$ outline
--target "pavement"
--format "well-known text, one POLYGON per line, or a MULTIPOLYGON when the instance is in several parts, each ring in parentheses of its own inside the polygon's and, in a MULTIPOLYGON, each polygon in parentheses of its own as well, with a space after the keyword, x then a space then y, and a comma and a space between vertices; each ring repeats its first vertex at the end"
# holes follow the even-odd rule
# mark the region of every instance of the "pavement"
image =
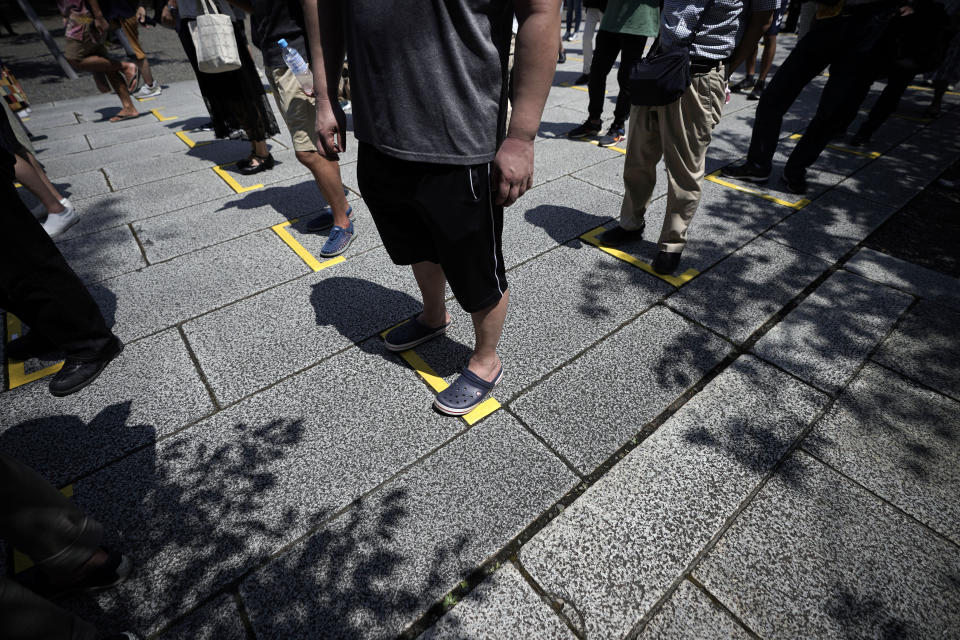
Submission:
MULTIPOLYGON (((391 265, 358 192, 354 140, 341 162, 360 236, 342 261, 317 258, 324 237, 303 232, 324 202, 282 134, 270 142, 279 165, 272 171, 244 178, 229 164, 246 154, 246 142, 211 140, 202 101, 193 82, 170 83, 159 98, 139 104, 144 116, 114 125, 104 121, 120 107, 110 95, 37 102, 27 124, 53 182, 69 194, 83 217, 58 243, 127 347, 92 387, 62 400, 48 395, 44 378, 53 362, 6 363, 0 405, 0 448, 36 468, 107 526, 109 542, 137 559, 132 579, 108 594, 64 603, 108 631, 131 627, 162 639, 385 638, 960 638, 960 284, 957 277, 865 245, 960 157, 960 94, 948 94, 944 114, 930 122, 919 117, 931 93, 916 87, 867 148, 830 147, 811 173, 811 192, 802 199, 777 186, 751 187, 711 175, 745 153, 756 105, 735 94, 713 135, 703 196, 679 276, 665 281, 648 270, 656 246, 647 240, 614 252, 591 243, 597 228, 613 225, 622 198, 623 151, 565 139, 562 133, 583 121, 588 94, 567 85, 581 70, 575 42, 552 88, 537 143, 535 187, 507 212, 503 239, 512 299, 501 349, 506 375, 482 415, 448 419, 429 409, 436 390, 451 381, 473 344, 470 319, 453 304, 449 335, 399 356, 385 351, 379 334, 419 312, 417 290, 408 269, 391 265)), ((819 77, 785 118, 778 169, 816 107, 819 77)), ((662 173, 647 228, 661 227, 667 186, 662 173)), ((791 49, 794 36, 782 35, 778 61, 791 49)), ((6 313, 7 336, 21 329, 6 313)))

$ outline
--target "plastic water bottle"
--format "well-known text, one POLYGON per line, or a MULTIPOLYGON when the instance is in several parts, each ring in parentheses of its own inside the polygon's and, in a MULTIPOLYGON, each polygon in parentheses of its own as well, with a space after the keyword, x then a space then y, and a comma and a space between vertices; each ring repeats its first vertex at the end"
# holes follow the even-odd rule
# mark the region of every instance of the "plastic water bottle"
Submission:
POLYGON ((278 44, 283 50, 283 58, 287 66, 291 71, 299 82, 307 95, 313 95, 313 76, 307 63, 296 49, 290 46, 285 39, 279 39, 278 44))

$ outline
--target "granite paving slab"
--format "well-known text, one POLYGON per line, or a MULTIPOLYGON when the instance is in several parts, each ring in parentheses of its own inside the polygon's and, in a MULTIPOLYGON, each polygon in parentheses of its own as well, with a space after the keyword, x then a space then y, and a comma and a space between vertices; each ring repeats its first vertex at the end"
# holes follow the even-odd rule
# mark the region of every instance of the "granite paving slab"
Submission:
POLYGON ((567 132, 582 124, 585 119, 584 112, 564 106, 556 106, 544 110, 538 132, 538 142, 545 139, 560 138, 565 138, 567 132))
POLYGON ((956 340, 960 332, 960 312, 922 300, 904 319, 873 356, 876 361, 955 399, 960 400, 960 341, 956 340))
MULTIPOLYGON (((346 252, 342 255, 346 258, 358 256, 372 249, 382 246, 382 241, 369 210, 364 201, 350 192, 350 199, 348 203, 353 209, 351 219, 354 225, 354 239, 346 252)), ((331 228, 317 232, 307 232, 307 227, 319 211, 297 217, 296 222, 285 228, 292 238, 308 251, 317 260, 322 263, 330 258, 321 257, 321 251, 329 236, 331 228)), ((318 201, 322 206, 324 202, 312 181, 310 181, 319 197, 318 201)), ((381 259, 386 262, 390 262, 389 257, 384 255, 381 259)), ((406 267, 406 272, 411 274, 410 269, 406 267)))
POLYGON ((31 144, 34 148, 36 157, 42 162, 49 157, 58 157, 92 149, 84 135, 76 135, 67 137, 58 135, 54 132, 43 131, 31 136, 31 144))
POLYGON ((828 264, 818 259, 792 250, 765 238, 757 238, 703 275, 699 276, 666 299, 668 305, 741 344, 771 317, 826 270, 828 264))
POLYGON ((61 157, 48 158, 44 160, 45 170, 48 176, 52 179, 87 171, 99 169, 114 163, 124 163, 133 158, 143 158, 159 156, 170 153, 182 152, 185 148, 184 144, 177 138, 171 135, 130 142, 120 145, 76 153, 61 157))
MULTIPOLYGON (((807 172, 808 188, 804 194, 797 194, 790 191, 782 179, 783 168, 784 162, 778 157, 774 157, 772 168, 768 182, 762 185, 753 183, 744 182, 718 174, 716 178, 749 190, 756 191, 784 202, 800 206, 802 200, 812 201, 844 181, 849 174, 834 173, 821 168, 817 164, 810 167, 807 172)), ((725 151, 722 147, 718 151, 725 151)))
POLYGON ((956 464, 960 451, 960 404, 922 387, 885 368, 870 363, 853 381, 803 444, 804 448, 835 468, 953 541, 960 544, 960 505, 955 498, 960 494, 960 475, 956 464))
POLYGON ((137 142, 161 136, 168 136, 172 135, 171 131, 153 117, 143 117, 138 119, 143 123, 116 130, 107 129, 94 133, 89 133, 85 135, 89 143, 89 149, 99 149, 119 145, 125 145, 132 142, 137 142))
POLYGON ((684 580, 668 601, 637 637, 643 640, 686 640, 694 638, 701 640, 748 640, 753 637, 691 582, 684 580))
POLYGON ((342 263, 238 302, 185 324, 184 331, 204 372, 218 399, 228 403, 384 330, 421 310, 420 296, 409 268, 394 266, 383 249, 378 249, 346 260, 342 263))
POLYGON ((64 240, 58 244, 58 248, 71 267, 84 282, 89 283, 97 282, 145 267, 146 261, 129 227, 121 226, 79 238, 64 240))
POLYGON ((960 549, 804 454, 795 454, 733 524, 693 574, 753 631, 765 638, 916 638, 951 637, 960 623, 960 549))
MULTIPOLYGON (((522 390, 568 360, 579 351, 596 342, 619 325, 651 306, 673 287, 666 283, 589 245, 576 241, 560 247, 508 272, 511 302, 499 350, 503 360, 504 377, 492 394, 502 403, 506 403, 522 390)), ((466 362, 474 344, 474 334, 470 318, 454 303, 447 305, 454 321, 445 336, 418 347, 417 352, 441 376, 451 381, 466 362)))
POLYGON ((821 258, 833 263, 852 249, 885 221, 897 209, 878 203, 872 202, 839 190, 833 190, 784 220, 764 234, 767 237, 798 250, 821 258))
POLYGON ((568 469, 506 413, 499 412, 388 484, 243 583, 240 590, 258 638, 291 638, 310 634, 327 638, 393 638, 471 571, 520 533, 527 523, 547 509, 578 481, 568 469))
POLYGON ((248 640, 247 631, 244 626, 235 596, 231 594, 223 594, 194 612, 159 636, 159 640, 248 640))
POLYGON ((452 609, 446 612, 439 622, 420 636, 420 640, 501 640, 507 638, 522 638, 532 640, 574 640, 575 636, 554 612, 532 589, 513 564, 507 563, 475 589, 452 609))
POLYGON ((883 340, 899 317, 913 301, 913 297, 840 270, 834 273, 797 307, 760 339, 753 349, 755 354, 793 373, 810 384, 829 393, 836 393, 854 375, 876 345, 883 340))
POLYGON ((0 405, 0 449, 29 465, 58 485, 85 474, 122 455, 172 432, 212 411, 213 405, 176 330, 170 330, 128 345, 122 354, 107 367, 95 383, 74 395, 64 398, 54 398, 47 390, 48 379, 42 379, 3 393, 0 405))
MULTIPOLYGON (((264 560, 456 434, 465 424, 428 411, 431 393, 405 366, 390 360, 377 342, 367 348, 350 350, 325 363, 224 410, 182 432, 110 466, 76 485, 76 501, 111 530, 109 541, 138 559, 137 570, 125 584, 90 601, 81 610, 94 624, 100 620, 126 621, 146 635, 157 631, 264 560)), ((552 486, 547 481, 556 470, 537 458, 527 458, 520 476, 536 484, 524 490, 539 497, 552 486)), ((287 588, 268 596, 284 598, 287 588)), ((327 592, 315 595, 337 598, 339 594, 327 592)), ((437 508, 449 504, 437 496, 437 508)), ((510 461, 527 452, 521 447, 510 461)), ((398 512, 389 512, 383 517, 400 516, 398 512)))
POLYGON ((888 156, 884 156, 841 182, 836 189, 881 204, 899 209, 905 205, 930 182, 930 178, 923 175, 927 172, 906 162, 901 162, 888 156))
POLYGON ((32 111, 31 115, 24 120, 24 124, 33 132, 43 132, 49 134, 49 130, 78 124, 78 120, 76 114, 68 109, 60 109, 55 112, 45 113, 41 111, 36 111, 35 107, 31 106, 32 111))
POLYGON ((916 296, 960 309, 960 280, 886 254, 867 248, 861 248, 843 267, 864 277, 907 292, 916 296))
POLYGON ((589 166, 615 157, 619 152, 582 141, 572 141, 564 138, 540 141, 535 147, 534 185, 540 185, 589 166))
POLYGON ((133 222, 170 211, 202 203, 235 193, 228 185, 211 171, 201 171, 179 177, 175 182, 152 182, 116 192, 90 198, 79 203, 82 207, 81 219, 63 234, 62 238, 76 237, 104 229, 133 222))
POLYGON ((106 317, 115 322, 114 330, 122 339, 129 340, 149 334, 309 272, 311 270, 269 229, 180 257, 176 259, 116 277, 93 286, 91 292, 106 317))
POLYGON ((521 549, 520 560, 532 577, 553 597, 563 598, 573 619, 583 619, 585 637, 623 638, 650 610, 790 446, 826 402, 825 397, 782 372, 751 357, 744 355, 697 394, 662 426, 610 470, 521 549))
POLYGON ((75 205, 81 205, 80 200, 108 193, 112 190, 101 170, 95 170, 52 179, 51 181, 61 194, 70 198, 75 205))
POLYGON ((718 337, 661 306, 657 305, 513 402, 513 411, 533 430, 584 474, 588 474, 642 430, 644 426, 699 380, 724 357, 730 346, 718 337), (582 402, 585 394, 596 401, 582 402))
MULTIPOLYGON (((139 159, 132 158, 127 162, 105 166, 102 170, 107 177, 114 190, 121 190, 140 185, 176 177, 195 172, 204 171, 209 172, 214 163, 207 159, 188 152, 188 148, 184 146, 184 153, 170 153, 164 156, 139 159)), ((178 184, 179 180, 164 184, 178 184)))

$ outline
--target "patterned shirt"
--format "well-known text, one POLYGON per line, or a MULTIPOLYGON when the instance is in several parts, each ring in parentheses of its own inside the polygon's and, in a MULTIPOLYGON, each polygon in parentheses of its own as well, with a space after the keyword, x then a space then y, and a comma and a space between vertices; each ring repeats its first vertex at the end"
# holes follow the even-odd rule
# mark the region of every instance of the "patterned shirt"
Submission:
POLYGON ((710 0, 665 0, 661 18, 660 36, 662 48, 666 50, 680 46, 685 42, 690 42, 690 56, 718 60, 726 59, 732 52, 736 44, 742 16, 745 7, 753 11, 775 10, 779 7, 781 0, 714 0, 711 5, 710 0))
POLYGON ((92 16, 85 0, 58 0, 57 4, 60 12, 67 21, 65 27, 65 37, 69 39, 82 41, 85 27, 92 21, 92 16))

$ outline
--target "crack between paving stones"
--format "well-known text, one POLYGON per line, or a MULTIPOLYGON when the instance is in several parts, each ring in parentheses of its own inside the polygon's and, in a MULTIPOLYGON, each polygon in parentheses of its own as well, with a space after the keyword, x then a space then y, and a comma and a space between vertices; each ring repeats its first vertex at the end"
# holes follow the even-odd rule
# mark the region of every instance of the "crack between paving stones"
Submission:
MULTIPOLYGON (((128 227, 136 242, 146 266, 150 266, 151 263, 145 251, 144 246, 134 228, 132 223, 128 223, 128 227)), ((122 274, 118 274, 112 277, 119 277, 120 275, 124 275, 131 272, 129 271, 122 274)), ((132 271, 138 270, 137 268, 132 271)))
POLYGON ((247 640, 257 640, 254 627, 251 620, 246 606, 238 590, 231 592, 231 593, 241 621, 242 625, 247 636, 247 640))
POLYGON ((559 459, 576 477, 582 481, 585 477, 565 456, 558 451, 544 438, 533 429, 517 414, 513 410, 511 406, 505 405, 501 409, 512 417, 535 439, 540 442, 542 446, 559 459))
POLYGON ((205 374, 181 324, 178 324, 176 328, 186 350, 192 362, 197 374, 205 388, 214 407, 214 413, 220 412, 222 406, 216 396, 214 391, 205 374))
POLYGON ((752 638, 756 640, 762 640, 761 636, 750 628, 746 623, 700 582, 692 576, 688 576, 687 580, 702 592, 702 594, 707 598, 728 617, 732 620, 748 634, 752 638))
POLYGON ((587 634, 583 628, 576 625, 564 611, 563 603, 557 598, 552 597, 537 581, 527 570, 516 555, 511 560, 513 565, 532 589, 538 596, 561 620, 570 630, 578 640, 587 640, 587 634))

